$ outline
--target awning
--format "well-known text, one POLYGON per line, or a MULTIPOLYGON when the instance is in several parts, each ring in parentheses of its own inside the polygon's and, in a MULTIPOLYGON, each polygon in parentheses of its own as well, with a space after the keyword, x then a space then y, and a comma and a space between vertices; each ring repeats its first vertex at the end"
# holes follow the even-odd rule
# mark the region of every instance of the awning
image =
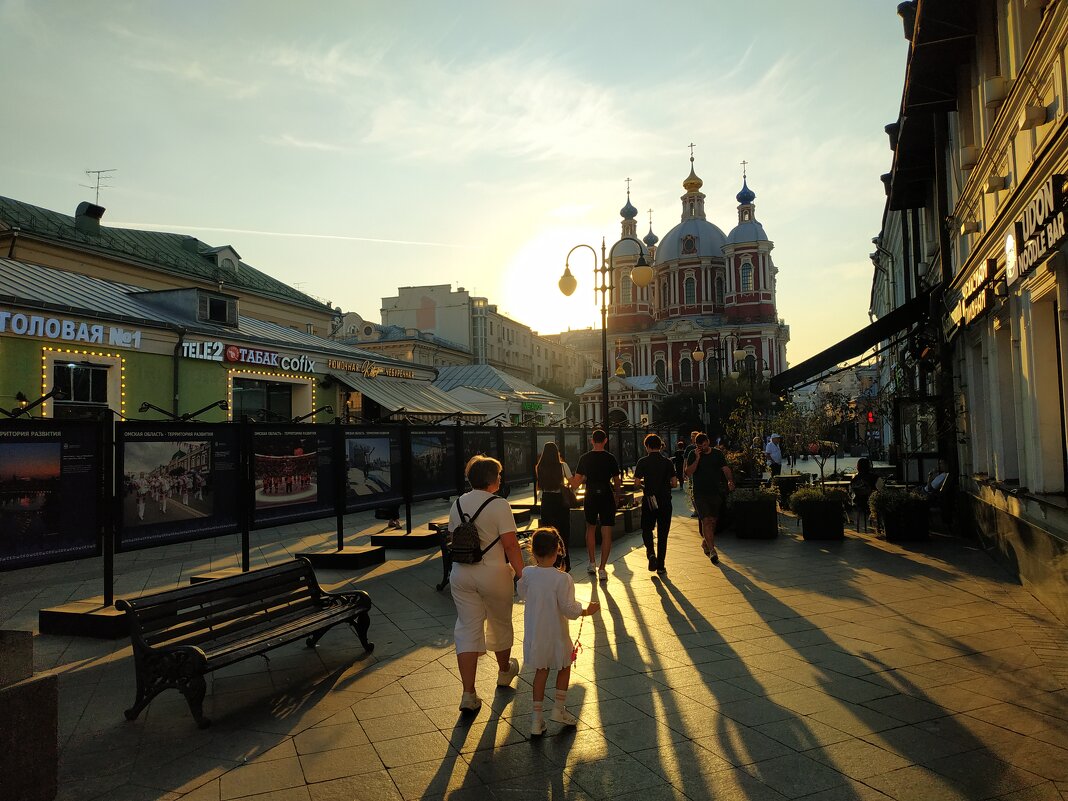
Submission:
POLYGON ((787 391, 832 368, 840 363, 856 357, 908 327, 926 318, 930 311, 930 293, 926 292, 897 308, 873 323, 814 356, 772 377, 769 382, 770 392, 777 393, 787 391))
POLYGON ((329 374, 342 384, 372 399, 382 407, 384 419, 401 419, 405 417, 433 422, 445 417, 473 422, 480 422, 485 419, 485 413, 470 406, 460 403, 453 397, 428 383, 385 377, 368 378, 362 374, 331 370, 329 374))

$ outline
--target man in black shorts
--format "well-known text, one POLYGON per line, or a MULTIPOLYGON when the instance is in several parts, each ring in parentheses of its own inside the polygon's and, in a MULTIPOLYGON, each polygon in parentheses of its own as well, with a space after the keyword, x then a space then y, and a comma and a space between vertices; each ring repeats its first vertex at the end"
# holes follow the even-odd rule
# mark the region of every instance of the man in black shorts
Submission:
POLYGON ((695 510, 699 516, 701 532, 703 539, 702 548, 709 556, 713 564, 718 564, 719 559, 714 540, 717 521, 723 508, 728 492, 735 489, 731 470, 722 451, 713 447, 707 435, 701 432, 696 438, 694 451, 688 456, 685 473, 691 480, 695 510))
POLYGON ((641 512, 642 537, 646 548, 649 570, 655 571, 662 576, 667 575, 664 563, 667 539, 670 528, 672 513, 672 490, 678 483, 673 464, 662 452, 663 442, 657 434, 649 434, 643 439, 647 455, 637 462, 634 471, 634 488, 644 490, 641 512), (653 534, 654 525, 656 529, 656 548, 654 553, 653 534))
POLYGON ((586 541, 589 559, 587 572, 592 575, 596 572, 601 581, 607 581, 606 565, 610 554, 616 509, 616 495, 621 491, 621 475, 617 459, 606 450, 607 434, 602 429, 595 429, 591 435, 592 450, 581 455, 570 483, 574 490, 585 482, 586 486, 584 509, 586 524, 586 541), (594 569, 595 559, 596 533, 599 526, 601 533, 601 555, 599 570, 594 569))

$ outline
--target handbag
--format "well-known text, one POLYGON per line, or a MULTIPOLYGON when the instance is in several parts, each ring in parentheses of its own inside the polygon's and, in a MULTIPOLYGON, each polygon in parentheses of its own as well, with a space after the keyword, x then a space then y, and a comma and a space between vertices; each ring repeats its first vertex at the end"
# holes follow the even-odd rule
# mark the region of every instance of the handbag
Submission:
POLYGON ((561 497, 566 508, 575 508, 579 506, 577 495, 573 489, 566 483, 561 486, 561 497))

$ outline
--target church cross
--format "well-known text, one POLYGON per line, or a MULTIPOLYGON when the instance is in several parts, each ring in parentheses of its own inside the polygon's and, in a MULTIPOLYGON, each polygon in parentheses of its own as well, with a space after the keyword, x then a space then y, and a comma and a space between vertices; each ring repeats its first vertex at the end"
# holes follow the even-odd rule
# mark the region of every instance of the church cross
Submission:
POLYGON ((743 182, 746 178, 746 169, 748 162, 744 160, 740 162, 743 167, 743 182))
POLYGON ((693 153, 695 145, 695 144, 691 142, 688 146, 691 152, 691 161, 693 161, 693 153))
POLYGON ((627 185, 627 192, 629 198, 630 190, 631 179, 629 177, 625 179, 625 181, 627 185))

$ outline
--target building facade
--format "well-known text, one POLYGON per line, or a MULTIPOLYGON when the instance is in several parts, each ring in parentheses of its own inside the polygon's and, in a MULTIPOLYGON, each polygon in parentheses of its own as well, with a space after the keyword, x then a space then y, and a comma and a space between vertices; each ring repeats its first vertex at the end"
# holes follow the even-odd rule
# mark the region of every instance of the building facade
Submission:
MULTIPOLYGON (((621 237, 611 248, 607 326, 609 346, 609 370, 618 377, 647 376, 656 379, 643 385, 645 391, 670 393, 705 388, 719 376, 754 370, 762 377, 785 370, 789 326, 777 315, 776 288, 777 267, 770 254, 774 246, 756 217, 755 194, 748 186, 746 176, 737 195, 737 222, 727 234, 706 217, 702 179, 696 175, 691 156, 691 171, 683 182, 680 221, 660 240, 651 229, 641 240, 654 268, 654 279, 648 287, 635 287, 630 277, 641 247, 637 242, 637 211, 629 197, 621 212, 621 237)), ((580 351, 594 366, 601 363, 600 331, 592 330, 567 332, 554 337, 580 351)), ((639 424, 630 398, 610 394, 610 418, 613 423, 639 424)), ((591 384, 583 389, 582 404, 592 403, 599 389, 591 384)))

